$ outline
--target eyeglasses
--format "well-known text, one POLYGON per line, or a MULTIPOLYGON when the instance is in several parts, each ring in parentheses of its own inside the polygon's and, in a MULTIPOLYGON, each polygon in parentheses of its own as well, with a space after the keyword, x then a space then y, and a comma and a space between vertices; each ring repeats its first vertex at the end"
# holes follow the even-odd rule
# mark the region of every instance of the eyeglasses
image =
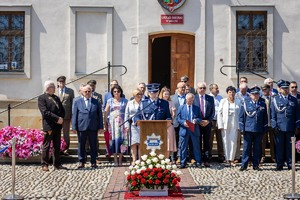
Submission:
POLYGON ((186 83, 188 81, 180 81, 186 83))
POLYGON ((92 91, 84 91, 84 93, 90 93, 92 91))
POLYGON ((120 91, 113 91, 113 93, 120 93, 120 91))
POLYGON ((199 87, 199 89, 206 89, 206 87, 199 87))
POLYGON ((219 88, 215 88, 213 89, 219 90, 219 88))
POLYGON ((299 88, 296 86, 292 86, 290 87, 294 89, 295 88, 299 88))
POLYGON ((185 89, 186 89, 186 87, 180 87, 178 88, 185 89))

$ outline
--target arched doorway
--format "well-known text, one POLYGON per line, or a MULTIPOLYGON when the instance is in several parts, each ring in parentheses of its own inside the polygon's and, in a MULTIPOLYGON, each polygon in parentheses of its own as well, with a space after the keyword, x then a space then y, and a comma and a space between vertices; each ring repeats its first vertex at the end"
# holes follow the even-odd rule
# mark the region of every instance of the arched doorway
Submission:
POLYGON ((180 81, 180 77, 184 75, 188 75, 190 85, 194 86, 195 45, 195 36, 190 34, 176 33, 159 33, 155 34, 151 34, 149 37, 149 72, 148 81, 149 83, 154 82, 161 83, 161 87, 166 86, 170 88, 172 94, 175 92, 177 83, 180 81))

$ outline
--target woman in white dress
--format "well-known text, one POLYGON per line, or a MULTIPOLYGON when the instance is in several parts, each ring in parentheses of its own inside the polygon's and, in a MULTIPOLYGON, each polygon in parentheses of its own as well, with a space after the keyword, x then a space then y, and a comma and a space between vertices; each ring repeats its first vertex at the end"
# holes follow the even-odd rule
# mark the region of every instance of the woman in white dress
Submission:
MULTIPOLYGON (((168 132, 167 143, 167 148, 168 152, 166 155, 166 156, 168 159, 171 154, 172 156, 172 153, 177 151, 176 139, 174 126, 172 124, 168 127, 167 134, 168 132)), ((168 101, 169 105, 170 112, 171 114, 172 120, 174 119, 176 114, 176 110, 174 102, 171 101, 170 96, 170 89, 166 87, 163 87, 161 90, 160 95, 159 93, 159 98, 163 99, 167 101, 168 101)), ((172 160, 173 162, 173 158, 171 158, 172 160)))
MULTIPOLYGON (((133 92, 133 97, 135 98, 128 102, 128 103, 125 110, 125 121, 126 121, 131 117, 136 114, 139 109, 141 104, 141 100, 143 95, 142 91, 138 89, 135 89, 133 92)), ((138 155, 140 158, 140 147, 139 149, 140 141, 140 127, 135 125, 132 125, 131 128, 131 139, 130 143, 132 158, 132 162, 134 163, 137 159, 138 161, 138 155)), ((129 129, 129 124, 128 121, 125 125, 125 126, 128 132, 129 129)))
POLYGON ((218 128, 221 130, 222 134, 223 143, 226 162, 226 166, 235 166, 234 159, 236 153, 236 149, 238 133, 238 126, 239 128, 238 120, 241 101, 237 98, 235 98, 236 89, 232 86, 228 86, 230 87, 227 87, 226 92, 228 97, 221 100, 220 103, 218 112, 217 119, 218 128))

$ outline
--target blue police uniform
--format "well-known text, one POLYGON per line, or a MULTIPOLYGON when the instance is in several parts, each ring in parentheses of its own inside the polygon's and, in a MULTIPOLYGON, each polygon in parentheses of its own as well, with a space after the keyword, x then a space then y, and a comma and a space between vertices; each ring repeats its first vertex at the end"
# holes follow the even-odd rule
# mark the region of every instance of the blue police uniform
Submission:
MULTIPOLYGON (((134 122, 138 120, 171 120, 171 116, 169 107, 169 103, 165 100, 157 98, 156 100, 153 100, 149 98, 142 101, 141 107, 138 109, 140 109, 141 113, 134 118, 134 122)), ((148 92, 153 93, 157 93, 159 90, 159 86, 161 85, 157 83, 153 83, 147 85, 148 92)))
POLYGON ((141 112, 142 118, 142 120, 171 120, 171 116, 169 108, 169 104, 166 100, 160 99, 158 98, 157 100, 153 102, 151 99, 146 99, 142 101, 142 105, 141 109, 146 108, 141 112))
MULTIPOLYGON (((287 163, 288 169, 291 169, 292 159, 292 150, 291 139, 294 135, 296 130, 300 128, 300 107, 296 98, 290 95, 284 96, 280 94, 276 96, 275 95, 272 101, 270 110, 271 114, 271 126, 275 131, 276 160, 277 164, 277 170, 282 170, 284 165, 285 160, 287 163)), ((288 88, 290 83, 287 81, 281 81, 278 86, 281 88, 288 88)))
MULTIPOLYGON (((248 166, 249 158, 251 157, 252 149, 252 142, 253 144, 253 155, 252 159, 253 165, 253 169, 257 170, 260 162, 261 156, 261 151, 263 135, 268 129, 268 121, 267 108, 263 98, 259 98, 257 102, 255 102, 251 99, 245 99, 244 103, 241 104, 240 112, 239 117, 239 124, 240 130, 244 135, 244 144, 242 158, 241 170, 245 170, 248 166)), ((256 86, 250 89, 252 94, 259 94, 260 88, 256 86)))

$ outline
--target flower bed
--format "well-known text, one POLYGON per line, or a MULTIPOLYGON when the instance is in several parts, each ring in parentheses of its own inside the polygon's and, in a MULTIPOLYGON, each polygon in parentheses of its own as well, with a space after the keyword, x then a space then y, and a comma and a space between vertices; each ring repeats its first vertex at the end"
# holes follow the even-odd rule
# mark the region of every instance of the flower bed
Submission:
POLYGON ((157 156, 154 152, 150 152, 150 156, 144 154, 141 158, 141 161, 139 160, 134 163, 134 165, 129 166, 129 171, 125 171, 124 173, 126 177, 127 181, 128 190, 132 191, 135 190, 141 190, 142 188, 155 189, 163 189, 165 185, 169 189, 176 189, 176 185, 180 180, 181 171, 177 170, 177 166, 171 164, 170 159, 164 159, 164 155, 161 154, 157 156))
MULTIPOLYGON (((0 149, 4 148, 4 147, 8 146, 8 147, 0 156, 7 157, 11 157, 12 155, 12 138, 15 137, 16 139, 16 157, 19 158, 23 159, 27 159, 30 157, 36 156, 41 154, 42 149, 41 149, 44 137, 44 133, 42 131, 35 129, 23 129, 20 127, 18 127, 7 126, 1 129, 0 130, 0 149)), ((66 144, 64 140, 62 138, 61 141, 61 150, 64 150, 66 148, 66 144)))

